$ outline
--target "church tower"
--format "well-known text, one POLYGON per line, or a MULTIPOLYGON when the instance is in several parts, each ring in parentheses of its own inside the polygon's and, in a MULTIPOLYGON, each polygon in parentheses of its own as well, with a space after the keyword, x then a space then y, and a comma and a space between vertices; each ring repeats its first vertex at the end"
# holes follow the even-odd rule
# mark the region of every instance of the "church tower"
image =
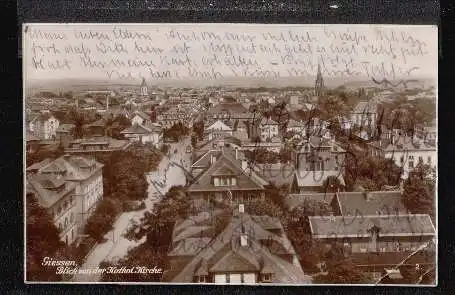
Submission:
POLYGON ((144 77, 142 80, 142 82, 140 88, 140 92, 141 96, 148 96, 148 88, 144 77))
POLYGON ((324 87, 324 83, 322 75, 321 70, 320 64, 318 64, 318 68, 317 75, 315 83, 315 95, 319 97, 324 95, 325 90, 324 87))

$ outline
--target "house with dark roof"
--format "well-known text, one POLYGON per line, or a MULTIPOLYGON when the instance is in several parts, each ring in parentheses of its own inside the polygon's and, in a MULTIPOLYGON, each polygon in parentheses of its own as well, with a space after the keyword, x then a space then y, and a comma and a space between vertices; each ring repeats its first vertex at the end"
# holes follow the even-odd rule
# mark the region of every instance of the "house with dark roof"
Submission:
POLYGON ((217 152, 209 152, 208 155, 203 156, 193 164, 202 166, 201 162, 210 160, 208 167, 197 167, 201 168, 195 178, 191 180, 187 190, 189 196, 197 207, 204 207, 213 202, 229 203, 233 202, 235 203, 254 198, 264 198, 266 187, 269 183, 250 168, 246 160, 240 158, 239 151, 229 147, 224 146, 217 152))
POLYGON ((295 179, 293 183, 294 192, 319 191, 324 190, 323 184, 326 179, 330 177, 334 177, 339 180, 340 185, 344 186, 344 160, 347 152, 337 143, 332 138, 328 138, 316 136, 310 136, 309 138, 302 141, 293 152, 293 156, 296 166, 295 179))
POLYGON ((334 211, 336 215, 349 216, 384 215, 388 216, 403 215, 410 214, 402 202, 402 192, 398 190, 393 191, 376 191, 354 192, 339 192, 335 193, 334 211))
POLYGON ((177 222, 174 228, 172 246, 169 255, 171 268, 164 273, 164 281, 178 283, 191 283, 244 284, 262 284, 273 283, 306 284, 311 283, 311 278, 303 273, 295 251, 291 243, 287 238, 279 219, 266 216, 253 216, 238 210, 233 215, 225 216, 228 225, 218 233, 214 230, 213 216, 216 212, 209 214, 205 212, 181 222, 177 222))
POLYGON ((75 129, 75 125, 73 124, 60 124, 56 131, 56 140, 60 142, 64 148, 68 147, 70 142, 73 138, 73 133, 75 129))
POLYGON ((81 234, 88 218, 92 214, 98 203, 103 197, 103 185, 102 170, 103 164, 97 162, 93 159, 88 157, 65 155, 54 160, 46 159, 39 163, 36 163, 27 168, 26 187, 27 194, 33 194, 37 197, 39 204, 47 210, 60 232, 60 239, 68 244, 75 242, 79 234, 81 234))
POLYGON ((371 100, 363 100, 358 102, 358 104, 354 108, 351 114, 351 121, 355 127, 360 127, 363 129, 368 129, 375 130, 379 114, 379 109, 378 105, 375 101, 371 100))
POLYGON ((434 239, 436 235, 436 230, 429 215, 417 214, 406 214, 404 215, 368 215, 362 216, 358 215, 350 216, 310 216, 309 220, 312 237, 328 249, 335 243, 340 243, 350 255, 355 265, 366 272, 376 275, 383 273, 384 269, 391 269, 401 264, 414 266, 418 264, 435 264, 434 239), (416 256, 409 261, 409 256, 416 256))
POLYGON ((121 140, 106 136, 94 136, 89 138, 75 139, 70 141, 68 147, 64 149, 66 153, 73 154, 77 153, 79 154, 83 153, 106 152, 110 152, 120 150, 125 150, 130 144, 130 142, 126 140, 121 140))

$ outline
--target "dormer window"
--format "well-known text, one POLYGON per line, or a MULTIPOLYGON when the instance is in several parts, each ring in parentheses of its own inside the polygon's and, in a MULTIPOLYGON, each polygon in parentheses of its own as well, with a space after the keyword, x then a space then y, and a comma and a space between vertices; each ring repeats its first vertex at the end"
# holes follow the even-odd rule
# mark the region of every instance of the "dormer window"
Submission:
POLYGON ((262 274, 262 282, 271 282, 272 278, 272 274, 268 273, 264 274, 262 274))
POLYGON ((207 276, 196 276, 196 282, 199 283, 206 283, 207 281, 207 276))

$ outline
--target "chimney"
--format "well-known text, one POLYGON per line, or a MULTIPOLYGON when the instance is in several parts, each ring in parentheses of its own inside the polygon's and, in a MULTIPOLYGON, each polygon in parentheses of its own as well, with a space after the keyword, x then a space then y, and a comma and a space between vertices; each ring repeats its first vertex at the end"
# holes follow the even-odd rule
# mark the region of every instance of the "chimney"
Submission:
POLYGON ((244 158, 241 162, 241 167, 243 172, 248 172, 249 170, 248 164, 246 160, 244 158))

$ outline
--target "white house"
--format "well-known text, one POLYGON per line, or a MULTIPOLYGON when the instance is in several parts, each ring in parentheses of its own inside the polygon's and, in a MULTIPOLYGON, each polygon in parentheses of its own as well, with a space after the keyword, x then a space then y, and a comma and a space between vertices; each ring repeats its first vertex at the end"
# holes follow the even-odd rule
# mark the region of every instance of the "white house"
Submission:
POLYGON ((48 112, 42 113, 32 118, 29 122, 28 126, 30 134, 32 134, 38 138, 41 139, 47 140, 55 138, 57 130, 59 126, 59 120, 54 117, 53 115, 48 112))
POLYGON ((205 133, 208 134, 208 139, 211 140, 218 137, 231 136, 232 136, 233 132, 233 129, 225 124, 219 120, 215 122, 210 126, 206 128, 205 133))
POLYGON ((143 144, 150 143, 156 145, 160 145, 162 142, 163 133, 160 125, 153 123, 148 125, 135 124, 127 128, 120 132, 126 138, 132 142, 139 142, 143 144))
POLYGON ((279 124, 269 118, 262 118, 262 119, 259 124, 259 135, 262 141, 266 141, 278 136, 279 129, 278 131, 279 124))
POLYGON ((411 171, 416 167, 419 162, 426 164, 433 168, 436 168, 437 162, 437 150, 435 146, 429 145, 422 140, 407 136, 391 136, 391 138, 386 138, 376 142, 369 143, 369 151, 372 156, 382 157, 392 159, 398 167, 403 167, 403 173, 402 178, 407 179, 411 171))
POLYGON ((378 104, 371 100, 369 101, 360 101, 356 106, 351 114, 351 121, 355 127, 370 128, 375 129, 378 118, 378 104))
POLYGON ((131 120, 131 125, 139 124, 142 125, 146 125, 151 123, 151 119, 150 116, 145 113, 141 111, 135 111, 133 116, 131 120))

